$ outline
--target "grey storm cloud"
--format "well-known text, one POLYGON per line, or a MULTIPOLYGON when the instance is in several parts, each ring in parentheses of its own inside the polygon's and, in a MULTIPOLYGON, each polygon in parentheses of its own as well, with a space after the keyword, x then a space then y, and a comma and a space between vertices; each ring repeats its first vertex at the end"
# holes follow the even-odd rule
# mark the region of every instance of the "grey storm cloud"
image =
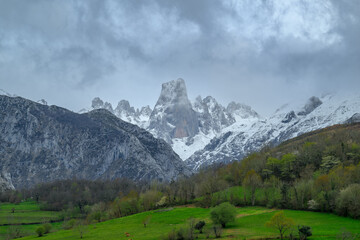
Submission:
POLYGON ((197 94, 212 95, 224 104, 232 100, 247 103, 263 114, 268 114, 280 105, 295 98, 304 99, 310 96, 340 89, 347 90, 359 90, 360 58, 360 2, 355 0, 264 0, 222 1, 216 0, 178 1, 156 0, 144 1, 86 0, 0 0, 0 87, 10 92, 35 100, 46 98, 48 102, 76 110, 89 106, 92 98, 98 96, 115 104, 122 99, 127 99, 137 106, 154 105, 158 96, 161 83, 180 77, 184 78, 188 86, 189 95, 194 98, 197 94))

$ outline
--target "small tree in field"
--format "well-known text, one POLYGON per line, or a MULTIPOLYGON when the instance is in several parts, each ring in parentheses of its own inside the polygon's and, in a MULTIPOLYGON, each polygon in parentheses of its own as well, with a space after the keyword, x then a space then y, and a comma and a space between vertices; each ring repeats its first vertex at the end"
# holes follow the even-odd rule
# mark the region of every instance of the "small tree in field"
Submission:
POLYGON ((213 227, 213 231, 215 235, 215 238, 220 238, 222 234, 222 227, 219 225, 214 225, 213 227))
POLYGON ((265 226, 266 225, 268 227, 274 228, 279 231, 280 235, 280 238, 283 239, 285 233, 294 226, 293 220, 290 218, 285 217, 284 213, 285 212, 281 211, 277 213, 276 213, 271 217, 270 221, 266 222, 265 226))
POLYGON ((308 238, 308 237, 312 236, 312 232, 310 227, 308 226, 298 226, 298 228, 299 236, 300 240, 307 240, 308 238))
POLYGON ((210 213, 211 220, 212 220, 214 224, 221 224, 222 227, 225 228, 226 224, 234 221, 235 219, 236 212, 236 208, 234 206, 227 202, 226 202, 224 203, 223 203, 214 208, 210 213))
POLYGON ((150 215, 149 215, 145 217, 142 222, 144 226, 145 229, 146 227, 150 222, 152 216, 150 215))
POLYGON ((74 231, 78 233, 81 239, 83 238, 83 237, 88 231, 89 230, 87 224, 86 226, 86 222, 83 220, 79 220, 75 223, 74 230, 74 231))
POLYGON ((38 237, 42 237, 44 235, 45 231, 45 230, 43 226, 39 226, 41 227, 38 227, 35 231, 38 236, 38 237))

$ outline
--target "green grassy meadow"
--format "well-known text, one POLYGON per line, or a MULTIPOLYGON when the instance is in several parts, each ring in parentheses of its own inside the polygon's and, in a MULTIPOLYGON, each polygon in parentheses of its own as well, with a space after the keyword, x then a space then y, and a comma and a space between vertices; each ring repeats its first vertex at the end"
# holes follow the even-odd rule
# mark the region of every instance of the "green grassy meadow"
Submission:
MULTIPOLYGON (((210 231, 211 223, 209 217, 210 209, 196 208, 192 207, 182 207, 170 209, 166 211, 153 211, 141 213, 126 217, 111 220, 95 224, 89 225, 83 239, 105 239, 109 240, 116 239, 142 239, 146 240, 155 239, 160 239, 169 232, 174 229, 180 228, 186 225, 187 220, 191 217, 201 220, 205 220, 207 224, 204 231, 210 231), (151 215, 151 221, 145 229, 141 221, 149 215, 151 215), (125 236, 125 232, 129 233, 130 237, 125 236)), ((237 216, 236 221, 224 229, 222 239, 245 239, 275 238, 278 236, 276 231, 264 226, 265 222, 269 220, 278 210, 259 207, 245 207, 237 209, 237 216)), ((312 227, 313 236, 308 239, 336 239, 337 235, 344 229, 354 233, 360 233, 360 221, 348 218, 340 217, 332 214, 289 210, 285 210, 285 215, 293 219, 296 225, 308 225, 312 227)), ((79 233, 74 230, 60 230, 60 231, 48 234, 41 239, 80 239, 79 233)), ((206 234, 199 234, 198 239, 206 239, 206 234)), ((23 239, 39 239, 37 236, 30 236, 23 239)), ((210 239, 215 238, 211 232, 210 239)))
POLYGON ((27 202, 23 202, 18 204, 4 203, 0 203, 0 225, 6 224, 29 223, 36 223, 54 220, 59 220, 59 212, 49 211, 41 211, 39 205, 35 202, 29 201, 27 202), (14 213, 12 213, 12 208, 14 208, 14 213))
MULTIPOLYGON (((18 225, 22 232, 29 234, 34 234, 36 228, 41 224, 33 224, 36 223, 40 223, 44 222, 55 221, 59 219, 60 212, 44 211, 40 210, 40 206, 35 202, 31 201, 28 201, 17 204, 5 203, 0 203, 0 239, 6 239, 7 234, 11 226, 3 226, 9 224, 18 225), (14 207, 14 213, 11 212, 14 207)), ((54 230, 61 228, 61 223, 52 223, 54 230)))

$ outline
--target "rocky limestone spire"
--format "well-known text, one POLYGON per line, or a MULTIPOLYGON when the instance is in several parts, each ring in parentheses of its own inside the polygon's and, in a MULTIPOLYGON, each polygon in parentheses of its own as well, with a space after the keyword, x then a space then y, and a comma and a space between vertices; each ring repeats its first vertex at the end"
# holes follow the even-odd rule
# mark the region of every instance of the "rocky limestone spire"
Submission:
POLYGON ((162 84, 162 90, 160 96, 150 117, 150 122, 149 129, 161 136, 158 136, 170 142, 172 138, 194 137, 198 132, 198 121, 196 113, 192 108, 191 104, 188 98, 185 82, 182 78, 178 79, 162 84))

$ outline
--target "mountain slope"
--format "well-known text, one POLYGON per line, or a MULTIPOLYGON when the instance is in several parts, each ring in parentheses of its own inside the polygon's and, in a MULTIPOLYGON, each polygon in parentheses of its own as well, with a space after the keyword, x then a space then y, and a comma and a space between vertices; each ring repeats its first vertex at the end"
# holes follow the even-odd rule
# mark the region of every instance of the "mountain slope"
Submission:
POLYGON ((290 105, 285 106, 277 110, 271 117, 255 121, 251 124, 245 124, 239 127, 235 124, 223 130, 223 132, 220 136, 215 138, 201 150, 193 154, 190 158, 186 160, 188 166, 192 169, 197 169, 214 163, 229 162, 235 160, 240 160, 248 154, 259 150, 266 145, 277 145, 287 140, 308 132, 348 121, 351 117, 356 118, 356 113, 360 113, 360 96, 350 96, 328 95, 321 98, 311 97, 302 107, 298 107, 290 105))
POLYGON ((151 134, 139 127, 123 121, 116 117, 108 111, 103 109, 95 110, 85 114, 77 114, 59 107, 42 105, 19 97, 0 96, 0 172, 4 176, 8 176, 15 188, 26 187, 42 182, 75 177, 89 179, 97 179, 101 178, 112 179, 120 177, 125 177, 137 180, 147 180, 151 179, 170 180, 180 175, 189 173, 180 158, 174 153, 169 145, 162 140, 154 138, 151 134))

